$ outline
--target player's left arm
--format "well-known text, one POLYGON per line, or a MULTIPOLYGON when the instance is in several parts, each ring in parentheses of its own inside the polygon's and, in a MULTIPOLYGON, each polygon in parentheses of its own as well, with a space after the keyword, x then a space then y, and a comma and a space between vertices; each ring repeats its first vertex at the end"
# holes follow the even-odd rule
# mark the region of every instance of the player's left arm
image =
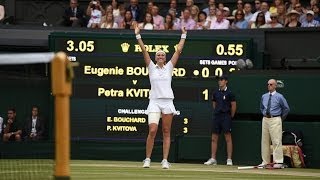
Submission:
POLYGON ((182 27, 181 29, 182 31, 181 38, 178 45, 176 50, 171 59, 171 61, 174 67, 175 67, 176 64, 182 51, 186 38, 187 32, 185 27, 182 27))

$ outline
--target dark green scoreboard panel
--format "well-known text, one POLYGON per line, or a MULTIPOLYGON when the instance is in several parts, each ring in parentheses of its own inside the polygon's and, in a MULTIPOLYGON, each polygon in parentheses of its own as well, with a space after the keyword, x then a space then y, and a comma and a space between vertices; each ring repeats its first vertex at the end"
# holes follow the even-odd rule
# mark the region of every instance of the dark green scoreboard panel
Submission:
MULTIPOLYGON (((63 33, 57 32, 51 34, 49 38, 51 51, 63 51, 68 53, 70 61, 80 62, 80 67, 75 68, 75 77, 73 85, 73 95, 71 101, 71 116, 72 138, 81 140, 130 139, 140 140, 145 139, 148 131, 147 116, 144 112, 147 107, 150 86, 147 69, 145 66, 141 50, 136 41, 134 35, 107 35, 96 33, 63 33)), ((253 59, 253 39, 231 39, 225 38, 215 39, 208 37, 188 37, 184 48, 173 74, 172 86, 175 94, 174 103, 180 114, 174 117, 172 136, 185 134, 190 135, 208 135, 210 131, 210 121, 212 117, 211 102, 211 92, 217 85, 215 77, 236 71, 235 64, 238 59, 253 59)), ((170 59, 180 39, 180 35, 160 35, 156 37, 142 34, 143 40, 153 60, 156 50, 161 49, 167 53, 167 60, 170 59)))

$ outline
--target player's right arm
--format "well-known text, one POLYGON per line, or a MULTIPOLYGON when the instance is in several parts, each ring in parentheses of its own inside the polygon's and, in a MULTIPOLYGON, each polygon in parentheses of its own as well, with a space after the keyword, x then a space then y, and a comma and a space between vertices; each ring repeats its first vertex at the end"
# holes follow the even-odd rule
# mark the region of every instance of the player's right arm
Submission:
POLYGON ((140 28, 138 27, 138 23, 135 23, 134 25, 136 37, 139 45, 142 51, 144 58, 144 60, 146 64, 146 66, 150 66, 149 65, 151 61, 151 59, 149 53, 147 52, 143 42, 141 38, 140 32, 140 28))

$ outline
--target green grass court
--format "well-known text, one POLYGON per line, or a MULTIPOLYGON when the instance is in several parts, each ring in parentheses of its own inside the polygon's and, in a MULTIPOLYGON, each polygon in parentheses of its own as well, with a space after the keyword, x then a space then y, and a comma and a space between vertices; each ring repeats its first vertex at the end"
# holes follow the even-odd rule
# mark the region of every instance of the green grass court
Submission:
MULTIPOLYGON (((132 179, 143 180, 162 180, 167 179, 196 180, 223 179, 235 179, 239 180, 244 179, 306 179, 320 179, 320 169, 301 169, 293 168, 269 170, 265 169, 238 170, 236 166, 229 167, 224 165, 208 166, 201 164, 171 163, 173 164, 169 170, 165 170, 161 169, 160 162, 152 162, 150 170, 141 168, 143 162, 112 161, 96 160, 71 160, 71 179, 80 180, 101 180, 105 179, 118 180, 132 179)), ((11 180, 30 179, 34 180, 41 179, 53 179, 53 160, 2 160, 0 162, 0 179, 11 180)))

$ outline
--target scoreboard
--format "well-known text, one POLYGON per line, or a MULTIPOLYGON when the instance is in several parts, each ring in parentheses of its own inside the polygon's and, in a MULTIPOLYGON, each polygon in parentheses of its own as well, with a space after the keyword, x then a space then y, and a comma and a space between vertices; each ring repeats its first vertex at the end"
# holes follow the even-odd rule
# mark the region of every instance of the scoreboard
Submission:
MULTIPOLYGON (((133 33, 128 35, 118 34, 53 32, 49 35, 50 51, 63 51, 67 53, 70 61, 79 62, 80 66, 75 68, 75 78, 73 84, 73 94, 71 100, 71 135, 73 139, 86 140, 105 140, 109 139, 122 140, 129 139, 144 140, 148 132, 148 121, 145 112, 148 105, 148 99, 150 88, 147 68, 144 62, 142 53, 133 33)), ((209 135, 211 128, 212 111, 211 94, 217 86, 216 77, 236 71, 236 60, 241 59, 253 59, 253 41, 249 38, 236 39, 204 37, 188 35, 183 51, 173 72, 172 85, 175 97, 174 103, 179 114, 174 117, 172 128, 172 136, 183 135, 209 135)), ((160 49, 166 52, 168 61, 176 49, 181 35, 155 34, 141 34, 146 48, 153 60, 156 52, 160 49)))

